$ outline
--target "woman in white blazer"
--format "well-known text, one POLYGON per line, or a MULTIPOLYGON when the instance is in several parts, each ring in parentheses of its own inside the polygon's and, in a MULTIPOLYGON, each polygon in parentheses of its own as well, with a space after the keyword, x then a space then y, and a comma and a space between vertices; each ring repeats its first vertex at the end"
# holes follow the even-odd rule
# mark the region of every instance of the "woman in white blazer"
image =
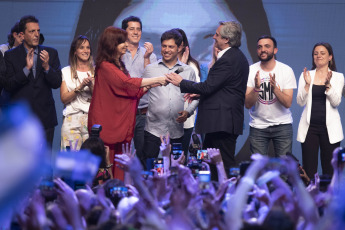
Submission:
POLYGON ((344 84, 344 77, 342 73, 335 72, 336 66, 333 51, 330 44, 321 42, 316 44, 313 49, 312 56, 313 63, 312 70, 309 71, 305 68, 299 79, 297 102, 300 106, 304 106, 298 129, 297 137, 297 141, 301 142, 302 148, 302 157, 304 169, 309 177, 313 179, 318 167, 318 153, 320 148, 321 165, 323 174, 327 174, 332 175, 333 171, 331 165, 332 153, 335 148, 340 146, 340 143, 343 138, 343 131, 340 116, 337 108, 341 101, 344 84))

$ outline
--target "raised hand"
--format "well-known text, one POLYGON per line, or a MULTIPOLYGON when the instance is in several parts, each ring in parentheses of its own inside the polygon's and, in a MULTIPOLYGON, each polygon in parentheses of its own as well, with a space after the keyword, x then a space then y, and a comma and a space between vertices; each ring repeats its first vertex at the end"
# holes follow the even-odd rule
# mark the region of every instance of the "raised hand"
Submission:
POLYGON ((59 204, 67 219, 70 225, 72 225, 74 229, 82 229, 83 223, 82 225, 82 220, 79 205, 78 200, 72 188, 70 187, 63 181, 59 178, 55 179, 54 178, 54 183, 56 186, 56 190, 58 194, 58 199, 60 202, 59 204))
POLYGON ((130 144, 126 143, 127 144, 122 144, 122 153, 124 154, 115 154, 115 158, 114 161, 119 162, 121 165, 122 163, 123 169, 124 171, 128 171, 131 164, 131 162, 134 157, 136 152, 135 149, 132 153, 132 148, 130 144))
POLYGON ((306 85, 310 85, 311 83, 311 79, 310 72, 306 70, 308 69, 305 67, 303 73, 303 75, 306 85))
POLYGON ((146 51, 144 55, 144 58, 149 58, 153 52, 154 50, 152 43, 148 42, 145 42, 144 45, 144 49, 145 47, 146 51))
POLYGON ((261 80, 259 71, 260 72, 259 70, 258 70, 255 76, 255 80, 254 78, 255 82, 255 89, 260 90, 261 80))
POLYGON ((161 141, 160 150, 161 152, 163 157, 169 157, 171 151, 170 138, 168 133, 167 136, 162 136, 160 137, 161 141))
POLYGON ((34 49, 32 48, 28 50, 26 58, 26 68, 29 70, 31 70, 32 66, 33 68, 34 58, 34 49))
POLYGON ((275 74, 272 75, 271 73, 269 74, 270 78, 270 84, 272 92, 274 91, 276 87, 276 83, 275 74))
POLYGON ((42 50, 40 53, 40 58, 42 61, 42 66, 47 72, 49 69, 49 54, 46 50, 42 50))
POLYGON ((179 158, 175 160, 173 155, 172 154, 170 158, 171 162, 171 166, 173 167, 181 165, 183 165, 185 161, 185 156, 183 150, 179 158))
POLYGON ((330 81, 332 77, 332 71, 329 71, 327 74, 327 76, 325 82, 325 86, 328 88, 332 87, 331 86, 330 81))
POLYGON ((223 162, 222 159, 220 152, 220 150, 218 149, 212 148, 208 148, 207 151, 209 158, 209 160, 204 159, 205 162, 210 163, 216 165, 223 162))

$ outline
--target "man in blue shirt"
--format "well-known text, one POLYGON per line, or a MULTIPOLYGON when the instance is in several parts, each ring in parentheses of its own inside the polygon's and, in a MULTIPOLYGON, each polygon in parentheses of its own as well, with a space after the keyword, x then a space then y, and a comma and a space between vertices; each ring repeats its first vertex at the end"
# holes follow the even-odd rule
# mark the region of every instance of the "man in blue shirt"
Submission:
MULTIPOLYGON (((144 46, 140 46, 140 42, 142 33, 142 23, 140 18, 133 16, 129 16, 122 21, 122 29, 126 30, 128 34, 128 48, 126 54, 123 55, 122 59, 129 73, 132 78, 141 78, 143 74, 145 67, 149 64, 157 61, 156 55, 153 52, 153 46, 150 42, 145 42, 144 46)), ((138 107, 136 118, 136 122, 133 139, 136 151, 136 155, 140 160, 143 166, 145 166, 144 158, 142 149, 144 144, 144 131, 146 116, 148 105, 148 98, 146 94, 140 99, 138 107)))

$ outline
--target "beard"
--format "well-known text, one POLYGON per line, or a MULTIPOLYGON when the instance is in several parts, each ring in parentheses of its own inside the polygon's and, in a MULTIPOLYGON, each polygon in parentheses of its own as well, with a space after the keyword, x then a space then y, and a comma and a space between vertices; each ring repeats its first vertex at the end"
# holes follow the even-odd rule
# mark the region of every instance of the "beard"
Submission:
POLYGON ((267 62, 271 60, 274 56, 274 55, 273 51, 272 53, 267 53, 267 57, 265 58, 261 58, 261 55, 258 56, 259 60, 262 62, 267 62))

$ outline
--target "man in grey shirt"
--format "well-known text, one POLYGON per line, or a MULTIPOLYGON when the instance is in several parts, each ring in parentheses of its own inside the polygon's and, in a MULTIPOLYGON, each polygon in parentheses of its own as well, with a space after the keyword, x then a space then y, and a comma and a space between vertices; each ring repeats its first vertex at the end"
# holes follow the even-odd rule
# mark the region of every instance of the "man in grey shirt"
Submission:
MULTIPOLYGON (((122 59, 129 73, 132 78, 141 78, 143 74, 145 67, 149 64, 157 61, 156 55, 153 52, 153 47, 151 43, 147 42, 144 43, 144 46, 140 46, 139 41, 140 43, 142 32, 142 23, 140 18, 133 16, 129 16, 122 21, 122 29, 126 30, 128 34, 128 47, 127 52, 123 55, 122 59)), ((138 106, 136 118, 136 122, 134 132, 134 137, 133 139, 137 157, 139 158, 143 166, 145 166, 144 156, 143 155, 144 135, 144 131, 146 116, 148 105, 148 97, 146 93, 140 100, 138 106)))
MULTIPOLYGON (((169 134, 171 139, 171 143, 181 143, 184 132, 183 127, 183 123, 194 111, 198 105, 198 101, 193 101, 185 111, 184 108, 184 95, 180 90, 180 89, 172 84, 168 84, 166 87, 158 87, 150 89, 148 93, 149 100, 147 116, 145 128, 144 141, 144 147, 143 151, 146 159, 158 157, 160 142, 160 136, 169 134)), ((170 30, 163 33, 161 37, 161 49, 162 59, 154 63, 147 66, 142 77, 147 78, 155 77, 178 71, 183 71, 178 74, 187 80, 195 81, 196 77, 193 69, 178 60, 178 53, 182 47, 182 35, 175 30, 170 30)))

